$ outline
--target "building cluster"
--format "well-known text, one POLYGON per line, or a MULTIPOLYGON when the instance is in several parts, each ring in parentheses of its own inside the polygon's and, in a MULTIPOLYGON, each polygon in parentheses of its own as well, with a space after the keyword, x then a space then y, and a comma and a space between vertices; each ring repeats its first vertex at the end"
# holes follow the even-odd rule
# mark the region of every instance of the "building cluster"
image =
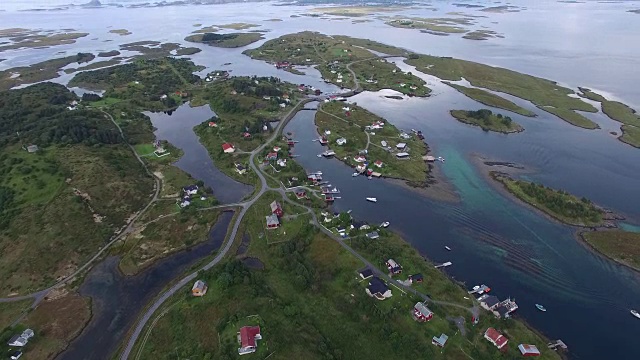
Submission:
MULTIPOLYGON (((184 208, 192 204, 194 197, 198 196, 199 189, 198 185, 195 184, 184 187, 181 192, 182 193, 181 197, 178 201, 178 205, 182 208, 184 208)), ((199 199, 203 201, 206 200, 206 196, 202 194, 199 199)))
MULTIPOLYGON (((26 346, 31 338, 33 338, 35 334, 32 329, 25 329, 21 334, 17 334, 12 336, 7 343, 8 346, 18 348, 22 348, 26 346)), ((12 350, 9 358, 13 360, 19 359, 22 355, 22 350, 12 350)))
POLYGON ((477 298, 483 308, 493 313, 496 318, 503 319, 509 318, 511 313, 512 313, 518 309, 518 306, 516 302, 510 298, 503 301, 500 301, 497 297, 492 295, 485 294, 477 298))
POLYGON ((271 214, 266 216, 266 229, 274 229, 280 227, 280 219, 284 214, 283 210, 279 202, 273 201, 270 205, 271 214))

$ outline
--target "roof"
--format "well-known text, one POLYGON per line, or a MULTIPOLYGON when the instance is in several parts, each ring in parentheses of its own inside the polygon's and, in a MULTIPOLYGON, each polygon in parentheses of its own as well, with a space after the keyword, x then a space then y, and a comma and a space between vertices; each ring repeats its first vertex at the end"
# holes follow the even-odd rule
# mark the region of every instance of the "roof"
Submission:
POLYGON ((402 148, 406 147, 406 143, 399 143, 395 146, 398 148, 402 148))
POLYGON ((24 330, 21 336, 28 339, 34 336, 34 332, 33 330, 28 328, 24 330))
POLYGON ((201 280, 197 280, 194 284, 192 288, 192 291, 198 289, 203 290, 206 286, 206 284, 201 280))
POLYGON ((445 334, 441 334, 440 337, 433 337, 432 342, 436 342, 437 343, 441 346, 444 346, 448 339, 448 336, 445 334))
POLYGON ((498 313, 502 318, 506 317, 509 313, 509 309, 506 307, 502 305, 500 306, 498 306, 494 311, 498 313))
POLYGON ((373 271, 371 269, 367 268, 367 269, 360 271, 360 276, 365 279, 372 276, 373 275, 373 271))
POLYGON ((226 143, 222 144, 223 151, 224 150, 225 150, 233 148, 233 145, 229 143, 226 143))
POLYGON ((240 329, 240 333, 241 345, 243 348, 248 347, 256 347, 256 335, 260 335, 260 326, 245 326, 240 329))
POLYGON ((492 307, 498 304, 499 303, 499 299, 496 296, 490 295, 488 296, 486 296, 482 301, 481 299, 481 303, 485 303, 487 307, 492 307))
POLYGON ((397 153, 396 156, 399 157, 408 157, 409 155, 409 153, 405 152, 399 152, 401 153, 397 153))
POLYGON ((273 214, 272 215, 266 216, 266 220, 267 226, 275 225, 279 225, 279 220, 277 216, 278 215, 273 214))
POLYGON ((489 339, 494 343, 496 347, 500 348, 505 345, 508 341, 508 339, 495 329, 491 327, 487 329, 485 333, 485 337, 489 339))
POLYGON ((523 355, 540 355, 539 351, 535 345, 523 344, 519 344, 518 348, 523 355))
POLYGON ((240 164, 236 164, 236 169, 239 170, 244 170, 245 168, 244 166, 240 164))
POLYGON ((270 205, 271 211, 274 212, 277 210, 281 209, 281 208, 280 204, 276 201, 274 200, 270 205))
POLYGON ((367 238, 374 239, 379 237, 379 234, 375 231, 373 232, 367 233, 366 236, 367 238))
POLYGON ((416 273, 418 274, 410 275, 410 278, 413 280, 421 280, 423 279, 423 275, 420 273, 416 273))
POLYGON ((414 309, 418 310, 421 314, 425 316, 430 316, 428 315, 432 314, 434 313, 423 304, 425 303, 419 302, 415 304, 414 309))
POLYGON ((371 294, 375 294, 378 293, 383 294, 390 289, 388 287, 381 279, 377 277, 374 277, 370 279, 368 288, 371 294))
POLYGON ((392 259, 388 259, 390 260, 386 260, 388 261, 386 262, 389 267, 394 268, 399 268, 400 266, 399 264, 392 259))

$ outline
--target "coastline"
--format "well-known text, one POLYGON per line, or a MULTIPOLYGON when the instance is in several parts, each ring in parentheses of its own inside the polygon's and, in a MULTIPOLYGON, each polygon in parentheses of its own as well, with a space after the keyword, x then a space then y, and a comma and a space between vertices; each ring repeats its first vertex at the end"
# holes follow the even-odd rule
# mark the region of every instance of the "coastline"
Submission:
POLYGON ((617 229, 596 229, 594 230, 579 230, 574 233, 574 237, 578 242, 582 244, 594 253, 595 253, 604 258, 614 262, 619 265, 623 266, 631 270, 640 275, 640 268, 627 263, 605 253, 601 251, 586 240, 584 236, 585 233, 599 231, 603 232, 615 230, 617 229))

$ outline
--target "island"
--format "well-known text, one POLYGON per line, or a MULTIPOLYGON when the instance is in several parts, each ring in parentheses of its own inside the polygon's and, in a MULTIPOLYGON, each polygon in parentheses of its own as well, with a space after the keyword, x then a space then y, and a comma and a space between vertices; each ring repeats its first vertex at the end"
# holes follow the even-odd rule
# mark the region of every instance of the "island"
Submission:
POLYGON ((465 33, 468 31, 461 26, 473 25, 472 19, 468 18, 420 18, 412 17, 408 18, 394 19, 386 22, 386 24, 394 27, 414 29, 423 29, 432 32, 448 34, 455 33, 465 33))
POLYGON ((580 237, 596 251, 615 261, 640 272, 640 232, 635 232, 620 230, 611 230, 609 231, 590 231, 580 233, 580 237))
POLYGON ((0 72, 0 91, 7 90, 20 85, 24 85, 49 80, 58 77, 62 68, 74 63, 80 64, 89 62, 95 59, 95 55, 88 53, 78 53, 78 54, 60 58, 48 60, 27 66, 11 68, 0 72), (19 73, 19 76, 14 75, 19 73))
POLYGON ((584 198, 578 198, 564 191, 552 189, 541 184, 520 180, 514 179, 508 175, 500 172, 493 171, 489 173, 493 179, 501 183, 507 191, 522 201, 530 205, 548 215, 554 219, 566 224, 583 227, 598 227, 611 226, 606 211, 592 203, 589 199, 584 198))
POLYGON ((255 42, 264 38, 262 34, 253 32, 241 33, 235 33, 219 34, 208 32, 204 33, 191 35, 185 38, 186 41, 205 44, 216 47, 231 48, 243 47, 255 42))
POLYGON ((8 29, 0 30, 0 38, 8 38, 12 42, 3 42, 0 46, 0 52, 17 49, 49 47, 63 45, 74 44, 77 39, 88 36, 88 33, 73 32, 73 29, 66 29, 70 31, 58 33, 52 31, 30 30, 17 28, 18 29, 8 29))
POLYGON ((112 29, 114 30, 110 30, 109 33, 117 34, 123 36, 131 35, 133 33, 126 29, 112 29))
POLYGON ((520 132, 524 131, 524 128, 520 125, 512 120, 509 116, 504 116, 501 114, 494 114, 490 109, 481 109, 476 111, 456 110, 451 110, 450 114, 455 118, 461 122, 472 125, 481 127, 485 131, 490 131, 504 133, 506 134, 520 132))
POLYGON ((322 104, 315 116, 315 123, 318 128, 320 139, 327 142, 327 146, 335 152, 335 157, 353 168, 360 173, 404 180, 411 185, 418 187, 425 187, 429 169, 423 157, 427 155, 428 148, 425 142, 418 138, 417 134, 403 132, 387 121, 359 106, 353 104, 335 101, 322 104))
POLYGON ((621 126, 622 134, 619 138, 619 140, 635 147, 640 148, 640 117, 635 110, 623 103, 616 101, 607 100, 604 96, 598 94, 587 88, 579 87, 580 93, 579 95, 594 101, 600 102, 602 111, 606 115, 613 120, 624 124, 621 126))
POLYGON ((458 85, 447 81, 442 81, 446 84, 452 87, 472 99, 485 105, 511 111, 524 116, 532 117, 536 116, 536 114, 500 96, 494 94, 483 89, 458 85))

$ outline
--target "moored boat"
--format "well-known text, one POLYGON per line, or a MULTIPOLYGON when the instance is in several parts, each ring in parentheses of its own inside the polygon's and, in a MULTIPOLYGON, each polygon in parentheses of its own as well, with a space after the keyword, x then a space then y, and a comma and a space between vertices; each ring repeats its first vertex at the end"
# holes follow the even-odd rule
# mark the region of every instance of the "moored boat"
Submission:
POLYGON ((630 313, 635 317, 640 319, 640 313, 638 311, 634 310, 630 310, 630 313))
POLYGON ((536 308, 541 311, 544 312, 546 312, 547 311, 545 307, 543 305, 539 304, 535 304, 536 308))
POLYGON ((451 248, 447 246, 445 246, 445 249, 449 251, 451 251, 451 248))
POLYGON ((357 172, 353 172, 355 173, 352 173, 352 177, 355 177, 360 175, 361 174, 357 172))
POLYGON ((381 227, 386 228, 390 225, 390 223, 386 221, 382 223, 381 226, 381 227))
POLYGON ((375 202, 373 203, 377 202, 377 198, 373 197, 367 197, 366 200, 370 202, 375 202))

